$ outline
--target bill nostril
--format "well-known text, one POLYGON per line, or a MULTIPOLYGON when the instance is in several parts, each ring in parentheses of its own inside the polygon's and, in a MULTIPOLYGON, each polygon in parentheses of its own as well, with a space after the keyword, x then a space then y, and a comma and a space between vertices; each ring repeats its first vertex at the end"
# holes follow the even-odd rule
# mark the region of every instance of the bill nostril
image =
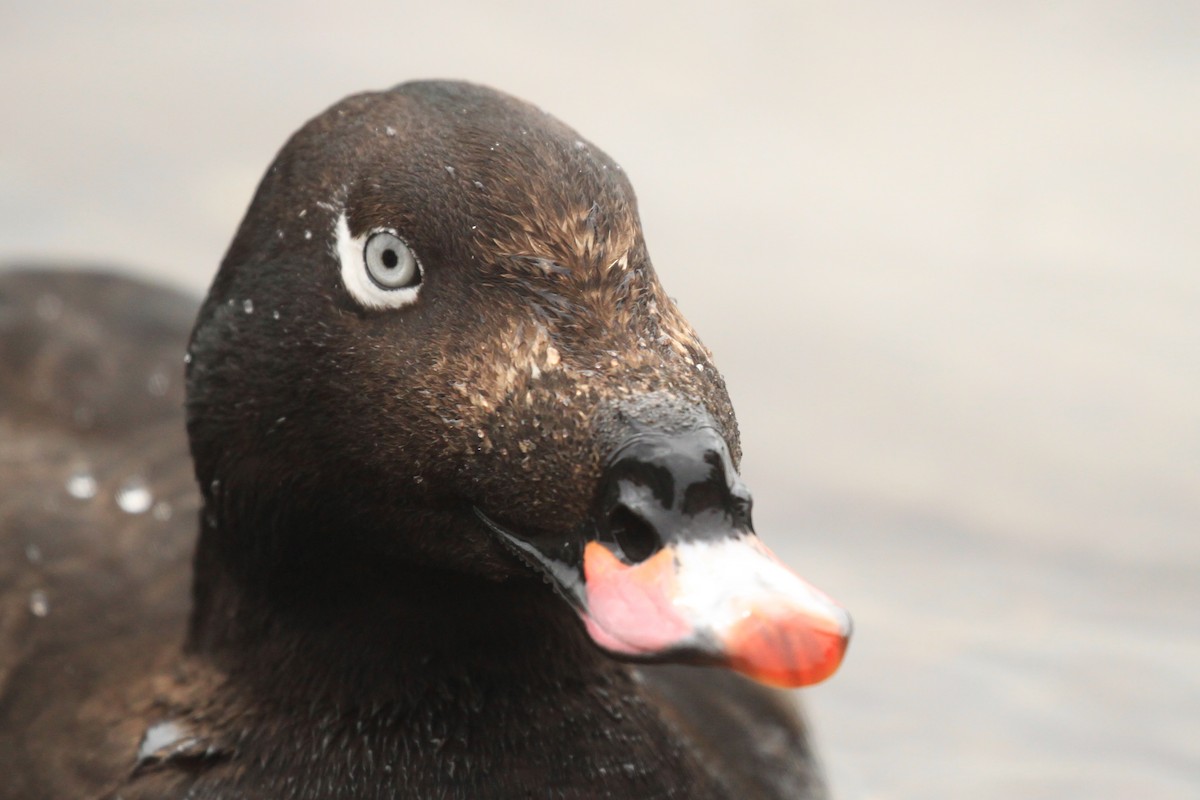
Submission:
POLYGON ((685 489, 682 507, 682 513, 690 515, 694 515, 711 510, 724 510, 730 507, 730 493, 723 481, 708 480, 691 484, 685 489))
POLYGON ((610 534, 626 559, 632 563, 640 563, 655 553, 661 545, 658 534, 650 524, 624 505, 618 505, 608 514, 608 526, 610 534))

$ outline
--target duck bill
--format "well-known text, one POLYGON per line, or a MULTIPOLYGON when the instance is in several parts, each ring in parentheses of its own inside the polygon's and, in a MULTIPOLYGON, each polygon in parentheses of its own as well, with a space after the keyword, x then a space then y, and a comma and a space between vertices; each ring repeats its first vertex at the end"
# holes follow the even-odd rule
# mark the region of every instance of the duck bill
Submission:
POLYGON ((643 562, 628 565, 603 544, 593 541, 585 546, 583 596, 577 606, 592 640, 615 656, 643 660, 687 661, 725 666, 761 682, 780 687, 798 687, 820 682, 834 673, 842 661, 851 631, 850 616, 836 602, 792 572, 752 533, 712 540, 684 541, 664 546, 643 562))
POLYGON ((841 663, 851 632, 851 618, 842 607, 787 568, 754 534, 750 517, 751 497, 735 471, 725 440, 710 425, 680 431, 640 430, 619 444, 600 478, 594 510, 577 530, 566 536, 534 531, 516 532, 499 525, 476 506, 477 516, 530 565, 544 574, 578 613, 592 641, 612 655, 629 660, 682 662, 725 666, 766 684, 789 688, 813 684, 832 676, 841 663))

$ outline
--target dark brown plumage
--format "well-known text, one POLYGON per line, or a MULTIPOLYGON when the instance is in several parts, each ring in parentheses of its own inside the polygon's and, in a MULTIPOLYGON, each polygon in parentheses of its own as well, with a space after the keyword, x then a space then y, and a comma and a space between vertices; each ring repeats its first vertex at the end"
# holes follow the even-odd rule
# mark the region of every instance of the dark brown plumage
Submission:
POLYGON ((646 435, 713 442, 686 515, 707 513, 748 531, 748 498, 733 472, 739 455, 733 411, 709 355, 661 288, 651 268, 628 181, 611 159, 536 108, 478 86, 432 82, 348 98, 294 135, 266 175, 195 322, 188 353, 185 441, 181 364, 194 306, 186 297, 100 274, 16 272, 0 277, 0 759, 6 767, 0 798, 811 797, 823 792, 800 723, 784 697, 730 673, 685 666, 630 666, 599 651, 573 611, 496 533, 502 523, 554 558, 582 558, 582 543, 597 535, 633 566, 605 522, 638 507, 612 472, 613 453, 646 435), (391 312, 362 307, 342 283, 334 232, 343 216, 353 237, 381 228, 398 231, 422 262, 419 302, 391 312), (200 530, 190 599, 187 577, 197 518, 200 530), (200 493, 189 477, 188 440, 200 493))

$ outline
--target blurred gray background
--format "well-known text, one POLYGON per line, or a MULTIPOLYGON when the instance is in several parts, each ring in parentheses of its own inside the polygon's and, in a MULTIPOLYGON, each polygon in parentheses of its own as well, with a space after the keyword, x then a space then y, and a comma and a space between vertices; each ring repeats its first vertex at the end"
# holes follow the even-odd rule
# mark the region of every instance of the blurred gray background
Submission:
POLYGON ((499 87, 543 106, 617 158, 636 183, 651 252, 662 280, 715 353, 739 412, 758 531, 806 576, 848 605, 859 626, 842 672, 804 694, 836 789, 843 798, 1194 798, 1200 795, 1200 4, 1191 1, 926 3, 710 2, 188 2, 4 3, 0 12, 0 258, 88 259, 201 292, 210 278, 261 174, 286 135, 342 95, 418 77, 462 77, 499 87))

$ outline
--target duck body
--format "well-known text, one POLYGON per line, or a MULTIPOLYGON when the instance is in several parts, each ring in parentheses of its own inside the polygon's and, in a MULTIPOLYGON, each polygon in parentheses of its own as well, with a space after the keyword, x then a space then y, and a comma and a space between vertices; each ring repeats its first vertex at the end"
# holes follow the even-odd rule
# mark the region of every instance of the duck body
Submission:
MULTIPOLYGON (((714 627, 677 609, 724 602, 689 588, 687 566, 709 549, 741 548, 749 534, 748 497, 736 476, 736 427, 718 372, 649 269, 629 183, 610 159, 537 109, 481 87, 433 81, 350 98, 311 122, 288 143, 266 176, 204 304, 148 285, 99 273, 14 271, 0 276, 0 676, 0 798, 635 798, 816 797, 824 794, 800 718, 785 695, 726 670, 651 661, 719 663, 772 682, 817 680, 831 670, 823 633, 849 624, 798 588, 808 622, 779 622, 784 634, 714 627)), ((757 582, 796 588, 769 568, 757 582)))

